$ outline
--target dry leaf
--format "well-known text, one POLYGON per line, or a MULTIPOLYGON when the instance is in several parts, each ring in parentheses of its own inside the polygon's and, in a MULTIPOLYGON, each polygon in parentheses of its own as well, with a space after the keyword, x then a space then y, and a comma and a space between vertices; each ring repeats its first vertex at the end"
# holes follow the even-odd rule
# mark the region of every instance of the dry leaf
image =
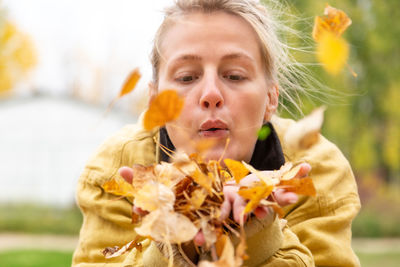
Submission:
POLYGON ((330 73, 334 75, 338 74, 345 65, 348 59, 349 55, 349 46, 347 42, 341 37, 334 34, 330 32, 326 32, 321 34, 320 40, 317 44, 317 56, 318 60, 322 63, 324 68, 330 73))
POLYGON ((135 248, 139 251, 141 252, 142 251, 142 247, 141 243, 139 243, 138 244, 137 239, 136 239, 132 241, 123 246, 121 249, 117 246, 112 247, 108 247, 104 249, 102 253, 107 259, 116 257, 120 256, 133 248, 135 248))
POLYGON ((304 178, 295 178, 288 180, 282 180, 279 185, 278 187, 283 188, 287 191, 296 193, 297 194, 313 196, 317 195, 316 194, 316 190, 313 183, 312 179, 310 177, 306 177, 304 178))
POLYGON ((317 42, 321 41, 321 36, 326 32, 332 33, 337 36, 341 36, 346 29, 350 26, 352 22, 345 12, 327 5, 324 11, 324 17, 316 16, 312 36, 317 42))
MULTIPOLYGON (((351 19, 342 11, 327 5, 324 12, 324 17, 316 16, 312 35, 317 43, 317 58, 322 63, 324 68, 330 73, 334 75, 338 74, 341 69, 343 68, 347 61, 349 56, 349 46, 345 40, 341 36, 346 29, 352 24, 351 19)), ((353 75, 357 75, 352 70, 353 75)))
POLYGON ((144 127, 146 130, 150 130, 157 126, 161 127, 167 123, 178 118, 183 107, 184 102, 182 98, 178 95, 176 91, 172 90, 165 90, 160 93, 150 104, 148 109, 144 115, 144 127))
POLYGON ((134 205, 139 208, 146 211, 153 211, 157 209, 161 208, 169 210, 173 210, 175 199, 175 195, 172 190, 168 187, 160 183, 147 183, 139 190, 136 192, 134 200, 134 205))
POLYGON ((206 175, 201 171, 197 168, 191 175, 191 178, 192 176, 194 182, 195 182, 205 189, 206 189, 209 194, 213 193, 212 192, 212 181, 208 175, 206 175))
POLYGON ((320 107, 312 112, 311 114, 298 121, 289 127, 284 137, 284 143, 289 147, 295 150, 302 149, 306 149, 310 147, 314 144, 319 140, 319 134, 323 121, 323 114, 325 110, 325 107, 320 107))
POLYGON ((203 188, 199 188, 193 191, 190 199, 191 207, 194 210, 196 210, 200 208, 203 204, 208 194, 207 193, 203 188))
POLYGON ((224 162, 227 167, 235 180, 238 185, 240 181, 240 180, 246 176, 249 172, 249 171, 241 162, 226 158, 228 159, 224 159, 224 162))
POLYGON ((248 213, 251 212, 259 205, 260 201, 268 197, 272 192, 274 187, 273 186, 269 186, 261 182, 257 185, 249 188, 247 187, 243 187, 239 189, 238 194, 244 198, 245 199, 249 200, 244 210, 244 213, 248 213))
POLYGON ((135 230, 139 235, 144 236, 149 236, 156 241, 160 242, 164 242, 167 240, 171 243, 176 243, 178 244, 192 240, 197 233, 199 229, 191 222, 189 218, 179 213, 163 209, 158 209, 144 216, 142 223, 140 227, 135 228, 135 230))
POLYGON ((102 185, 102 187, 105 191, 105 192, 117 195, 128 197, 133 197, 135 191, 132 185, 127 182, 122 178, 118 176, 108 181, 102 185))
POLYGON ((129 74, 123 85, 121 89, 118 97, 121 97, 133 91, 136 86, 138 82, 141 77, 141 75, 138 68, 136 68, 129 74))

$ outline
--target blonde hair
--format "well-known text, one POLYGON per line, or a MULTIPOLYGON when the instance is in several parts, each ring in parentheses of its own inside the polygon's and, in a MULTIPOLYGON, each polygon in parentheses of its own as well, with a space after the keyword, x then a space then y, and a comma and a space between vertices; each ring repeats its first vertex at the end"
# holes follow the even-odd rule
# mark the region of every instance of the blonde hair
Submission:
POLYGON ((279 85, 279 89, 281 97, 280 101, 288 102, 295 106, 301 114, 301 110, 298 104, 300 92, 305 92, 303 85, 307 80, 304 75, 305 69, 292 58, 289 53, 291 48, 281 40, 280 32, 296 32, 278 21, 279 14, 284 12, 282 4, 275 0, 270 0, 268 7, 255 1, 249 0, 176 0, 174 5, 165 9, 165 17, 157 32, 154 41, 154 45, 151 54, 151 61, 153 68, 153 82, 157 85, 158 79, 160 62, 162 57, 161 50, 161 44, 165 35, 173 20, 180 16, 196 12, 207 13, 222 11, 240 17, 249 23, 256 33, 260 41, 262 57, 268 80, 279 85))

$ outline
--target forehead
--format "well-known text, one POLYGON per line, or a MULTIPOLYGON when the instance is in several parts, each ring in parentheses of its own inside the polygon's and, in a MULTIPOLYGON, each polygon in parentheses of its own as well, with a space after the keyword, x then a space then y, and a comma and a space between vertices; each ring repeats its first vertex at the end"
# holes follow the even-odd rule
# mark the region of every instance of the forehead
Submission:
POLYGON ((163 61, 168 61, 180 55, 198 55, 201 59, 203 56, 216 57, 223 57, 229 55, 245 55, 261 64, 261 52, 259 39, 256 33, 250 24, 241 17, 224 12, 202 13, 198 12, 180 16, 171 19, 162 39, 160 47, 163 61))

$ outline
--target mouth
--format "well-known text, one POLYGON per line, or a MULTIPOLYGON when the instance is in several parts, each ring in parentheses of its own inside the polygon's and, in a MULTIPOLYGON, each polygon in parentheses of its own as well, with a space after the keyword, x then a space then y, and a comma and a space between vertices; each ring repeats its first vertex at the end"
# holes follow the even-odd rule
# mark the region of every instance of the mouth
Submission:
POLYGON ((201 125, 199 132, 200 136, 203 137, 223 138, 227 137, 229 133, 229 129, 226 123, 223 122, 219 120, 208 120, 201 125))

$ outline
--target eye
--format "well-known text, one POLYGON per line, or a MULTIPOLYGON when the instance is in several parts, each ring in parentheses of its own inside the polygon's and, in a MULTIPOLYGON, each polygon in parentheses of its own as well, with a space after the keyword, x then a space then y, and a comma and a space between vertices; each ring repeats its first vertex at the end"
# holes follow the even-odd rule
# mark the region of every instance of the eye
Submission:
POLYGON ((224 75, 223 77, 231 81, 237 82, 235 81, 241 81, 246 79, 247 78, 243 76, 238 74, 231 74, 227 75, 224 75))
POLYGON ((176 80, 176 81, 184 83, 189 83, 194 81, 198 79, 200 77, 193 75, 183 75, 185 76, 178 77, 176 80))

